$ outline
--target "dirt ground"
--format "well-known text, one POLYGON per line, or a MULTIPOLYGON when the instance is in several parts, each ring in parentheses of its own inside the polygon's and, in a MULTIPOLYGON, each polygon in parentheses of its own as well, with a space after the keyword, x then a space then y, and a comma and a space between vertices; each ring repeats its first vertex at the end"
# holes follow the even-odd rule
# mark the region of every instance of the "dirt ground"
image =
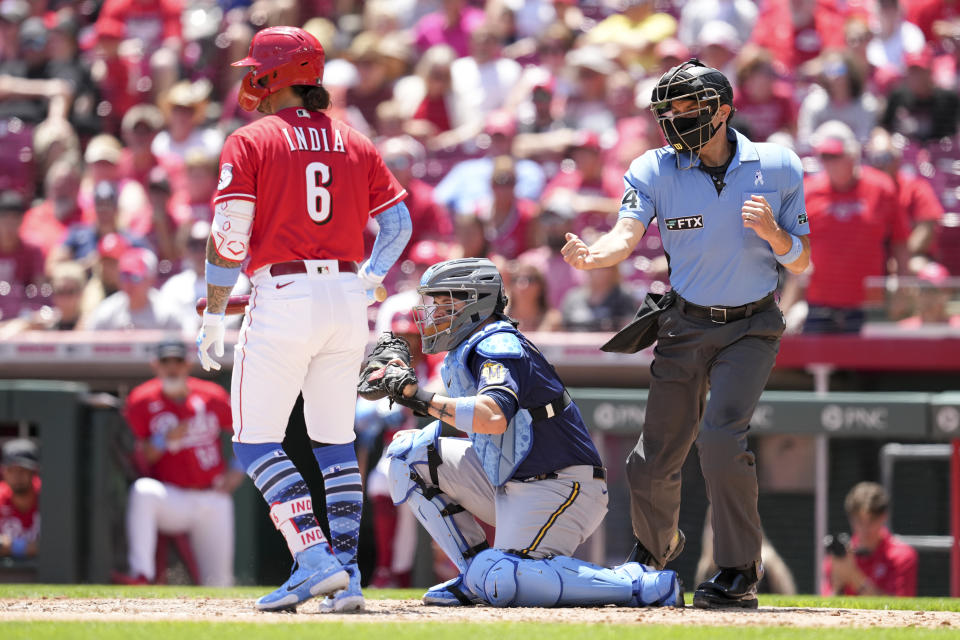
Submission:
POLYGON ((597 624, 735 625, 818 627, 911 627, 960 629, 960 612, 895 611, 764 607, 754 611, 721 612, 684 608, 637 609, 620 607, 547 609, 497 609, 489 607, 452 608, 426 607, 416 600, 367 600, 367 610, 361 613, 334 615, 318 615, 316 603, 307 603, 296 613, 260 613, 253 610, 251 600, 223 599, 89 599, 44 598, 40 599, 0 599, 0 621, 27 620, 130 621, 162 620, 253 622, 263 623, 286 622, 308 623, 329 620, 348 620, 354 622, 491 622, 510 621, 590 623, 597 624))

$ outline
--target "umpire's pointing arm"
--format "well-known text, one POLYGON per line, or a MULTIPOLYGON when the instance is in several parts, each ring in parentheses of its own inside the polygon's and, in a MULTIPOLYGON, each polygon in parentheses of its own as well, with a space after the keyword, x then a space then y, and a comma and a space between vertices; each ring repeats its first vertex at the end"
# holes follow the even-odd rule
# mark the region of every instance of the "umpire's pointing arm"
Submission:
POLYGON ((645 229, 644 224, 633 218, 620 218, 614 227, 589 246, 581 239, 573 233, 566 233, 567 242, 560 251, 565 261, 575 268, 583 270, 613 266, 628 257, 643 236, 645 229))

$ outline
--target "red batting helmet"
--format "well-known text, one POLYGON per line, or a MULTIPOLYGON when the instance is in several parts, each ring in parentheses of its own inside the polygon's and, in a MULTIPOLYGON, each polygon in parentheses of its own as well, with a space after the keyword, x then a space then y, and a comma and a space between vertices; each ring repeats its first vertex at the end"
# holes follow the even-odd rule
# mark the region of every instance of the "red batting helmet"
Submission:
POLYGON ((251 67, 251 71, 242 80, 238 100, 241 107, 249 112, 255 110, 263 98, 285 87, 297 85, 321 85, 325 60, 324 49, 316 37, 302 29, 288 26, 266 28, 256 33, 252 40, 247 57, 231 64, 235 67, 251 67))

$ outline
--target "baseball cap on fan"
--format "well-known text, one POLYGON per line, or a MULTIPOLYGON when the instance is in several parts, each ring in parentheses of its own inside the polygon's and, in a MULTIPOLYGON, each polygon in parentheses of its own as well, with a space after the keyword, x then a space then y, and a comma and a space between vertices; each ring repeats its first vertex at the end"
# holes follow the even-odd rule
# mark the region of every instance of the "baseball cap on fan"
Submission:
POLYGON ((28 3, 24 0, 2 0, 0 3, 0 21, 18 25, 26 19, 30 14, 30 8, 28 3))
POLYGON ((19 192, 10 190, 0 192, 0 213, 6 212, 10 212, 22 215, 26 212, 26 201, 19 192))
POLYGON ((120 256, 118 266, 121 278, 135 282, 151 279, 156 275, 157 263, 157 259, 151 251, 141 248, 130 248, 120 256))
POLYGON ((102 161, 112 164, 118 164, 122 153, 122 144, 113 136, 109 134, 100 134, 90 140, 84 154, 84 161, 87 165, 102 161))
POLYGON ((858 157, 860 152, 860 146, 853 131, 845 123, 835 120, 831 120, 821 125, 813 134, 813 147, 817 154, 824 155, 846 155, 858 157))
POLYGON ((593 131, 584 130, 578 131, 568 150, 583 149, 591 150, 598 152, 602 150, 600 138, 598 134, 593 131))
POLYGON ((186 346, 182 340, 174 336, 169 336, 160 341, 155 348, 155 356, 157 360, 162 360, 168 358, 174 358, 182 360, 186 359, 188 351, 186 346))
POLYGON ((691 57, 689 48, 678 39, 672 38, 666 38, 655 45, 654 50, 654 55, 664 66, 668 67, 677 66, 691 57))
POLYGON ((37 444, 30 440, 23 437, 7 441, 2 448, 2 456, 0 456, 0 463, 4 466, 16 466, 35 471, 39 469, 39 457, 37 444))
POLYGON ((571 50, 566 55, 566 62, 568 66, 580 69, 585 69, 597 74, 604 75, 610 75, 616 72, 618 68, 616 64, 608 57, 603 49, 598 46, 590 45, 571 50))
POLYGON ((903 58, 904 66, 908 68, 915 67, 929 70, 932 66, 934 57, 932 50, 926 46, 921 49, 905 53, 903 58))
POLYGON ((410 259, 417 265, 428 266, 444 261, 448 259, 448 247, 443 243, 439 243, 432 240, 420 240, 412 246, 408 255, 410 259))
POLYGON ((29 17, 21 23, 19 32, 20 44, 21 48, 33 51, 42 51, 46 45, 48 40, 48 31, 44 24, 42 19, 37 17, 29 17))
POLYGON ((103 236, 98 243, 97 252, 101 258, 108 258, 118 260, 130 247, 129 242, 121 235, 115 232, 111 232, 103 236))
POLYGON ((490 113, 485 120, 484 132, 489 135, 500 134, 510 137, 516 135, 516 119, 508 110, 497 110, 490 113))
POLYGON ((121 129, 123 133, 128 134, 133 132, 139 124, 145 125, 150 131, 155 132, 161 130, 164 125, 164 117, 162 112, 159 108, 152 104, 140 104, 130 108, 123 117, 121 124, 121 129))
POLYGON ((697 37, 697 45, 701 50, 711 46, 716 46, 721 47, 735 53, 740 50, 741 44, 739 36, 734 26, 727 22, 720 20, 712 20, 703 25, 697 37))

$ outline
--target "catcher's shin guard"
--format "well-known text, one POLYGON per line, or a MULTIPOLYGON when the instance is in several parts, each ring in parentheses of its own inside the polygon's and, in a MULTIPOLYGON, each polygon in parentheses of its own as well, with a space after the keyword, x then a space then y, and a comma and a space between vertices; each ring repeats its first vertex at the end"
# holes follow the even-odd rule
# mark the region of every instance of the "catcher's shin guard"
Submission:
POLYGON ((482 529, 472 515, 442 492, 438 486, 436 469, 442 462, 438 453, 439 422, 435 421, 421 430, 403 433, 391 443, 385 454, 390 460, 387 474, 392 499, 396 505, 407 503, 426 530, 462 573, 466 570, 471 558, 488 546, 482 529), (430 485, 425 481, 413 465, 424 464, 430 468, 430 485))
POLYGON ((441 492, 432 493, 427 486, 428 493, 434 494, 429 499, 419 487, 410 494, 407 502, 416 517, 435 541, 461 572, 465 572, 472 558, 480 551, 488 547, 483 531, 472 515, 441 492))
POLYGON ((508 607, 599 606, 609 604, 633 606, 635 601, 634 577, 627 573, 598 566, 575 558, 560 556, 536 560, 523 557, 496 549, 489 549, 477 555, 465 576, 465 584, 492 606, 508 607))
POLYGON ((681 583, 675 571, 669 570, 656 570, 636 562, 630 562, 614 567, 613 571, 627 575, 633 578, 634 595, 633 607, 655 606, 684 607, 684 595, 681 583))

